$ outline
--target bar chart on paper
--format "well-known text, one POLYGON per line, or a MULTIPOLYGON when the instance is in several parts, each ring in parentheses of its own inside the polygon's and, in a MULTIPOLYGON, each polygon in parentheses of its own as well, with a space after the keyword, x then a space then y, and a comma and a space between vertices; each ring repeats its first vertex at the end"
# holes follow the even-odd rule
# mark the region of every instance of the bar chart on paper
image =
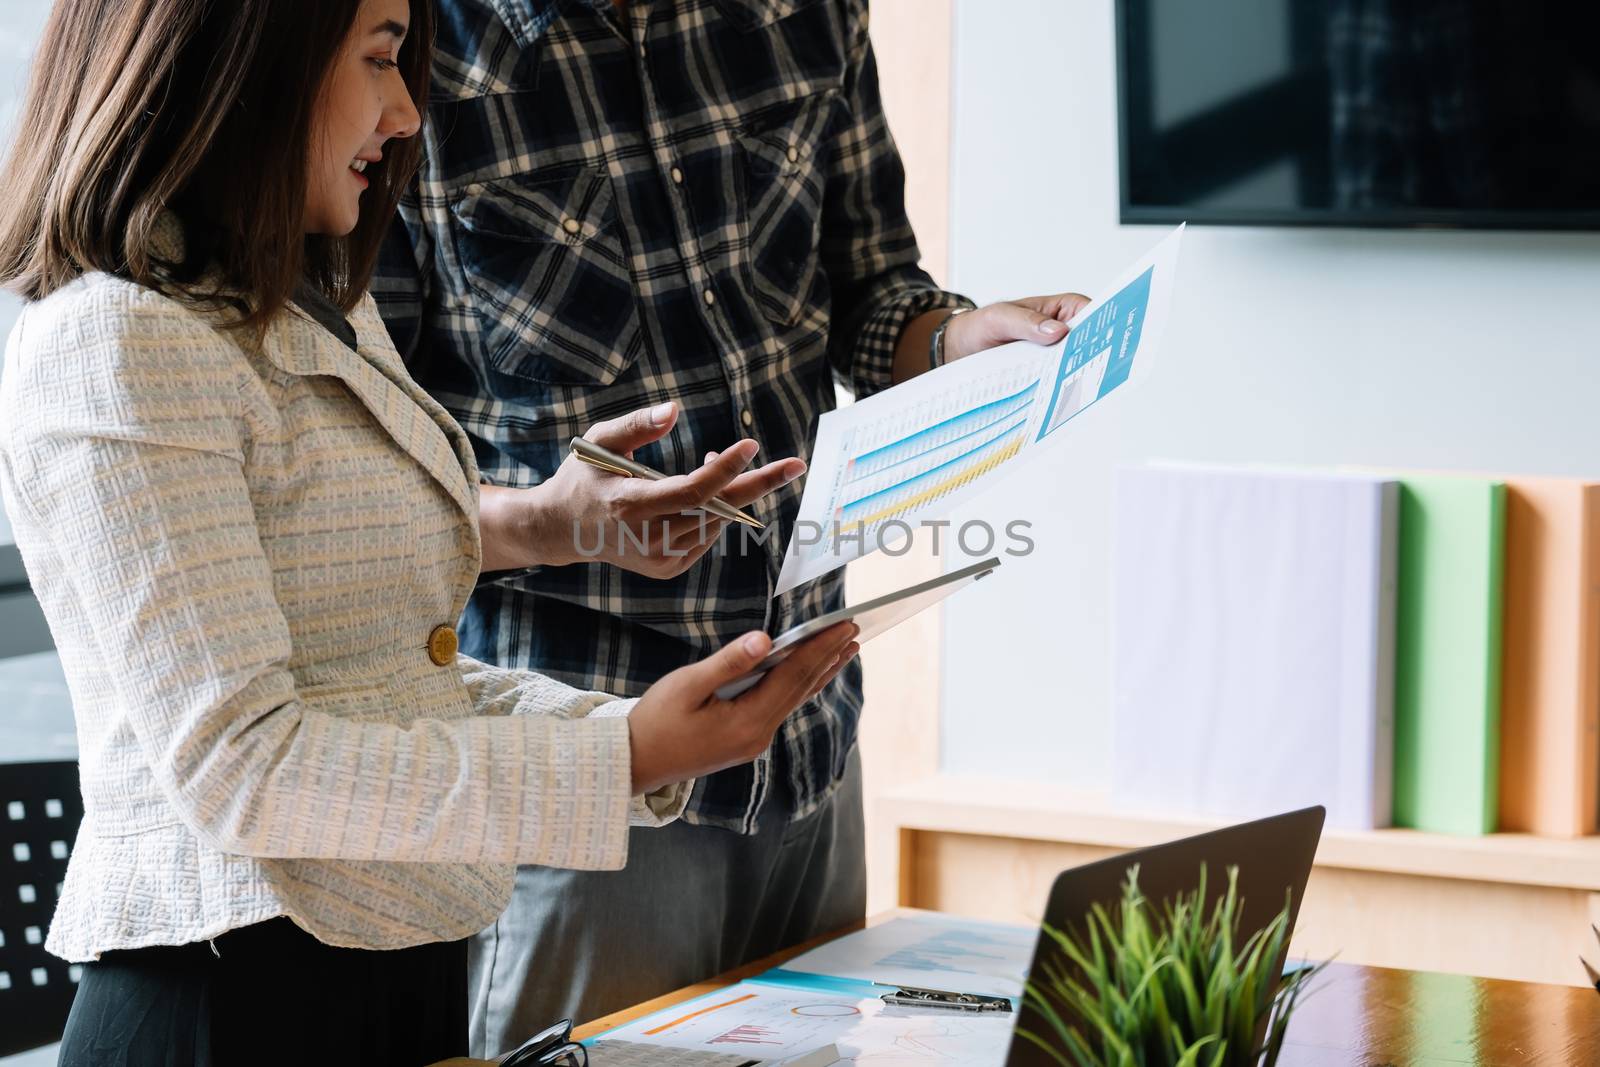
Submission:
POLYGON ((785 1043, 781 1031, 772 1028, 754 1024, 742 1024, 708 1040, 707 1045, 765 1045, 773 1047, 780 1047, 785 1043))
POLYGON ((971 355, 822 416, 810 459, 808 479, 774 592, 779 595, 874 551, 899 546, 921 523, 933 520, 993 483, 996 470, 1015 473, 1017 457, 1125 384, 1147 373, 1170 299, 1181 227, 1146 256, 1104 297, 1081 310, 1065 340, 1047 348, 1020 341, 971 355))
MULTIPOLYGON (((1038 365, 1004 368, 973 394, 964 390, 929 398, 898 420, 866 428, 847 439, 849 457, 840 469, 841 477, 830 511, 832 521, 851 536, 877 537, 888 522, 913 520, 922 511, 944 500, 1018 454, 1027 440, 1027 429, 1040 380, 1038 365)), ((831 550, 825 538, 810 549, 813 557, 831 550)))
POLYGON ((743 1050, 763 1059, 796 1055, 832 1043, 837 1037, 852 1030, 861 1022, 864 1011, 875 1011, 882 1006, 852 993, 833 993, 759 985, 746 982, 722 994, 715 994, 608 1033, 601 1041, 622 1040, 664 1047, 695 1048, 724 1052, 743 1050))

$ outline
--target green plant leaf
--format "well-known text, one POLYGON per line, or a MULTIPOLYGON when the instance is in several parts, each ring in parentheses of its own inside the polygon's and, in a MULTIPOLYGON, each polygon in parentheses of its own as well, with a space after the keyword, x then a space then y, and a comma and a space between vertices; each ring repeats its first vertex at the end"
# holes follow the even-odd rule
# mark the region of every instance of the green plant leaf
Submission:
POLYGON ((1283 979, 1279 971, 1287 944, 1292 900, 1264 930, 1239 938, 1244 903, 1238 892, 1238 869, 1228 868, 1226 890, 1207 908, 1207 870, 1200 868, 1196 890, 1155 904, 1139 890, 1137 867, 1128 870, 1120 900, 1112 907, 1094 906, 1078 931, 1045 928, 1047 949, 1025 991, 1024 1004, 1038 1015, 1038 1024, 1017 1031, 1065 1067, 1273 1067, 1282 1048, 1289 1021, 1314 970, 1283 979))
POLYGON ((1046 1053, 1061 1067, 1098 1067, 1091 1062, 1076 1058, 1068 1059, 1069 1052, 1065 1053, 1054 1044, 1026 1029, 1019 1026, 1014 1031, 1015 1036, 1032 1044, 1046 1053))
POLYGON ((1177 1060, 1173 1067, 1194 1067, 1198 1064, 1200 1052, 1208 1045, 1220 1039, 1214 1035, 1210 1035, 1200 1039, 1183 1051, 1181 1058, 1177 1060))

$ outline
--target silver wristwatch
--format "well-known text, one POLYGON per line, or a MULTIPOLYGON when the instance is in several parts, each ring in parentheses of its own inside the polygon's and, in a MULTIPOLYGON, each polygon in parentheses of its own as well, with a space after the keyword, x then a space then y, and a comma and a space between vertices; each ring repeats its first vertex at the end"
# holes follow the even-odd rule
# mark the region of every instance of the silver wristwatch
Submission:
POLYGON ((944 365, 944 339, 946 330, 955 317, 973 309, 967 308, 957 308, 936 326, 930 336, 929 345, 929 370, 935 370, 944 365))

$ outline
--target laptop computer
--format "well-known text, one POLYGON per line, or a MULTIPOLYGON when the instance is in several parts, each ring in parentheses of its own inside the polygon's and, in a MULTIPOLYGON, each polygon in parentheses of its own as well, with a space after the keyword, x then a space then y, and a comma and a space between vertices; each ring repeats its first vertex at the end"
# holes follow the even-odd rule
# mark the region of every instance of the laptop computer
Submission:
MULTIPOLYGON (((1202 864, 1207 872, 1207 913, 1226 892, 1228 867, 1237 867, 1240 906, 1239 943, 1270 924, 1289 899, 1292 932, 1323 826, 1325 809, 1316 806, 1121 854, 1060 873, 1053 884, 1044 916, 1045 925, 1081 936, 1087 916, 1097 903, 1110 910, 1120 902, 1128 870, 1137 864, 1139 889, 1155 906, 1196 890, 1202 864)), ((1059 1067, 1048 1054, 1025 1039, 1013 1036, 1006 1067, 1059 1067)), ((1049 1027, 1025 1002, 1018 1014, 1018 1027, 1044 1033, 1049 1027)), ((1040 935, 1029 974, 1043 974, 1043 961, 1055 950, 1053 940, 1040 935)))

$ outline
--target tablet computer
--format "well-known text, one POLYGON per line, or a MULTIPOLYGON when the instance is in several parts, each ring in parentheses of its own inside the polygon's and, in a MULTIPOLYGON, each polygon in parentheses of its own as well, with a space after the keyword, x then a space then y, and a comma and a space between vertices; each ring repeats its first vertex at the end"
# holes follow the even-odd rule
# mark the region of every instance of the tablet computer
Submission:
POLYGON ((715 693, 719 699, 732 699, 757 684, 763 675, 788 657, 794 649, 808 639, 841 622, 854 621, 861 630, 856 643, 863 644, 950 595, 993 572, 1000 564, 999 557, 992 557, 956 571, 859 604, 846 607, 795 626, 774 639, 772 650, 756 669, 719 688, 715 693))

